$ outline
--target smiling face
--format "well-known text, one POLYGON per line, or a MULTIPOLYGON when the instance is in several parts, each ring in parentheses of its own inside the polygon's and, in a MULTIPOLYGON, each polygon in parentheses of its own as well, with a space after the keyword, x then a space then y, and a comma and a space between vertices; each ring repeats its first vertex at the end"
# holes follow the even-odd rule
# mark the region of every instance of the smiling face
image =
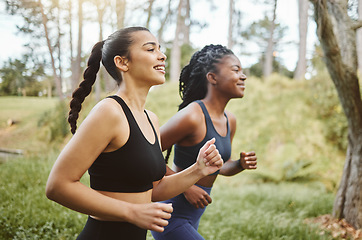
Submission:
POLYGON ((235 55, 227 55, 221 59, 216 65, 217 72, 213 73, 213 85, 216 86, 217 90, 221 93, 230 98, 242 98, 244 95, 246 75, 243 73, 240 61, 235 55))
POLYGON ((137 81, 142 81, 146 82, 152 86, 155 85, 161 84, 165 82, 165 65, 166 55, 160 50, 160 46, 157 40, 154 35, 149 32, 145 31, 139 31, 132 34, 132 38, 133 42, 130 48, 130 54, 129 58, 125 60, 127 63, 127 74, 137 81))

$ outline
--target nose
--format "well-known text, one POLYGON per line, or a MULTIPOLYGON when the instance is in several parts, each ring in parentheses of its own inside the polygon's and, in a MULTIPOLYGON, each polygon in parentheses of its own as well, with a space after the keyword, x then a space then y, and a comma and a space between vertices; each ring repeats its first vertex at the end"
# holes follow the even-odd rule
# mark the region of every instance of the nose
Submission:
POLYGON ((243 73, 240 74, 240 79, 244 81, 245 80, 247 79, 247 76, 243 73))
POLYGON ((162 52, 160 52, 160 54, 159 58, 161 61, 165 61, 167 58, 167 56, 162 52))

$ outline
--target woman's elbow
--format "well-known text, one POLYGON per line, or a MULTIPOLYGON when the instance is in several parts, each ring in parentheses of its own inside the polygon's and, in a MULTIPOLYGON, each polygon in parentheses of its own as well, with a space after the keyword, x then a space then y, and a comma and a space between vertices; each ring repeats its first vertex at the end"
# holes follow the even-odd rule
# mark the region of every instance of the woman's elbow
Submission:
POLYGON ((45 192, 46 196, 49 200, 56 201, 58 193, 59 193, 59 183, 56 181, 49 179, 48 180, 46 185, 45 192))
POLYGON ((52 184, 47 183, 46 186, 45 193, 46 197, 50 200, 53 200, 54 202, 55 189, 52 185, 52 184))

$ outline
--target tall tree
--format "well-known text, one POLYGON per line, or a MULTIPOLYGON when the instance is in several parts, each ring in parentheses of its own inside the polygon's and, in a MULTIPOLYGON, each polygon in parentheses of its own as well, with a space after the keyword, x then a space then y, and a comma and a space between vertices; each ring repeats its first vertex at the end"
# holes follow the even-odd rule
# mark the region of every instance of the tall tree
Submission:
POLYGON ((125 17, 127 1, 125 0, 116 0, 116 6, 117 24, 117 28, 120 29, 124 27, 125 25, 125 17))
POLYGON ((171 55, 170 66, 170 81, 178 81, 181 69, 181 57, 182 51, 181 49, 183 45, 190 45, 190 30, 192 23, 190 16, 191 8, 189 0, 179 0, 177 12, 176 26, 175 35, 174 39, 172 43, 171 55))
POLYGON ((152 15, 153 5, 155 0, 148 0, 147 16, 146 24, 146 28, 149 28, 150 27, 150 23, 152 15))
POLYGON ((76 55, 72 60, 72 66, 71 87, 72 87, 71 91, 74 91, 78 86, 81 76, 82 69, 81 65, 82 61, 82 52, 83 32, 83 1, 85 0, 78 0, 78 29, 77 48, 76 55))
POLYGON ((324 60, 326 64, 327 68, 337 90, 340 101, 348 122, 348 144, 345 164, 341 181, 335 200, 333 211, 334 216, 338 218, 344 218, 357 229, 362 228, 362 105, 361 94, 357 74, 356 35, 356 29, 361 27, 361 23, 351 19, 348 14, 348 0, 311 0, 314 6, 314 15, 317 26, 317 34, 325 55, 324 60))
POLYGON ((233 21, 233 17, 235 9, 234 9, 235 7, 234 0, 229 0, 229 15, 228 32, 228 43, 227 45, 229 49, 232 49, 234 44, 233 37, 233 28, 234 26, 233 21))
MULTIPOLYGON (((264 73, 264 66, 266 61, 265 59, 268 51, 272 61, 272 67, 275 60, 273 53, 275 51, 283 51, 280 44, 285 35, 287 28, 279 23, 275 23, 273 27, 271 27, 272 22, 266 14, 263 19, 253 23, 240 34, 244 37, 244 41, 248 41, 252 43, 252 44, 256 44, 259 48, 261 53, 260 59, 258 65, 260 65, 261 72, 260 77, 262 77, 264 73), (273 42, 270 44, 271 34, 270 30, 272 28, 274 28, 273 35, 273 42)), ((248 50, 246 50, 245 53, 251 54, 248 50)), ((283 43, 283 47, 285 47, 286 43, 283 43)), ((269 69, 273 69, 270 67, 269 65, 269 69)))
POLYGON ((160 27, 157 33, 157 36, 159 41, 162 46, 164 42, 163 38, 163 34, 165 29, 166 24, 168 21, 172 13, 172 9, 171 6, 172 0, 169 0, 168 2, 166 14, 164 16, 161 20, 160 25, 160 27))
POLYGON ((179 0, 178 8, 177 13, 176 27, 174 40, 172 46, 171 52, 170 67, 170 80, 173 81, 178 81, 178 79, 181 69, 180 65, 181 55, 181 47, 182 41, 181 37, 184 18, 183 17, 182 12, 184 8, 184 0, 179 0))
POLYGON ((6 5, 7 11, 11 14, 19 14, 24 20, 24 26, 18 26, 19 32, 26 34, 32 39, 27 46, 31 52, 40 55, 44 58, 48 58, 47 61, 51 63, 46 68, 50 68, 53 75, 53 79, 55 82, 57 93, 61 99, 63 98, 62 87, 62 78, 60 68, 59 56, 60 52, 59 36, 61 36, 58 26, 59 19, 54 15, 54 11, 60 11, 60 8, 55 4, 49 4, 45 7, 41 0, 30 0, 26 1, 6 0, 6 5), (43 45, 46 44, 46 51, 43 45), (41 52, 44 50, 48 53, 41 52), (38 51, 34 51, 35 48, 38 51))
POLYGON ((273 0, 272 5, 273 3, 272 12, 272 17, 270 25, 269 33, 269 37, 267 41, 267 47, 265 53, 263 68, 263 76, 266 78, 268 78, 271 74, 273 70, 273 55, 275 43, 274 42, 274 33, 276 26, 276 14, 277 4, 277 0, 273 0))
MULTIPOLYGON (((362 29, 358 29, 357 32, 357 46, 358 64, 358 68, 360 75, 362 72, 362 29)), ((358 18, 361 22, 362 20, 362 0, 358 0, 358 18)))
POLYGON ((308 20, 309 0, 298 0, 299 23, 299 42, 298 55, 298 59, 296 69, 294 75, 294 79, 299 80, 304 79, 305 77, 307 65, 306 57, 307 41, 308 20))
MULTIPOLYGON (((99 27, 99 38, 98 36, 99 41, 102 41, 103 39, 103 32, 104 18, 107 8, 110 4, 109 0, 93 0, 94 5, 96 6, 97 12, 97 20, 99 27)), ((98 75, 97 76, 98 79, 96 80, 95 85, 95 102, 97 102, 100 100, 101 96, 101 80, 103 80, 105 73, 104 75, 104 70, 103 66, 100 70, 98 75)))
POLYGON ((59 75, 57 72, 57 68, 55 62, 54 51, 55 51, 51 43, 48 26, 48 19, 46 14, 45 14, 43 5, 41 1, 42 0, 38 0, 40 11, 42 18, 42 24, 44 29, 44 33, 48 48, 51 61, 51 64, 53 72, 53 76, 55 80, 56 87, 57 93, 61 101, 65 98, 64 97, 62 90, 62 79, 59 70, 59 75))
POLYGON ((185 1, 184 10, 185 13, 183 17, 182 26, 182 32, 183 36, 182 41, 182 45, 185 44, 190 45, 190 36, 191 20, 191 16, 190 18, 191 13, 191 9, 190 0, 183 0, 185 1))

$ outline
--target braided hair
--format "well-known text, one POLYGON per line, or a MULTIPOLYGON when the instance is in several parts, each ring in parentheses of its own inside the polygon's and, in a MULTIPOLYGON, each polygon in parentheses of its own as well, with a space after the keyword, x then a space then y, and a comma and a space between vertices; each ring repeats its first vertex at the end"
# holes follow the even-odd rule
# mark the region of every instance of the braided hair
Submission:
POLYGON ((110 35, 106 40, 96 43, 93 48, 90 56, 88 60, 87 67, 83 75, 84 80, 80 83, 78 88, 73 92, 71 101, 70 102, 70 109, 68 119, 71 129, 72 134, 75 134, 77 127, 77 120, 84 100, 90 93, 100 67, 100 61, 107 71, 117 83, 119 86, 122 81, 122 75, 115 65, 114 60, 115 55, 130 58, 129 48, 133 41, 132 37, 132 33, 139 31, 150 31, 146 28, 142 27, 130 27, 128 28, 124 28, 117 31, 110 35))
MULTIPOLYGON (((216 65, 221 61, 221 59, 228 55, 234 55, 234 53, 229 49, 221 45, 215 45, 211 44, 206 46, 200 50, 194 53, 190 60, 189 64, 184 67, 181 72, 179 80, 179 92, 182 102, 179 106, 178 111, 185 107, 193 101, 202 99, 206 97, 207 91, 207 85, 208 81, 206 76, 208 72, 212 72, 217 73, 217 69, 216 65)), ((172 148, 172 146, 167 152, 165 160, 167 164, 172 148)))

